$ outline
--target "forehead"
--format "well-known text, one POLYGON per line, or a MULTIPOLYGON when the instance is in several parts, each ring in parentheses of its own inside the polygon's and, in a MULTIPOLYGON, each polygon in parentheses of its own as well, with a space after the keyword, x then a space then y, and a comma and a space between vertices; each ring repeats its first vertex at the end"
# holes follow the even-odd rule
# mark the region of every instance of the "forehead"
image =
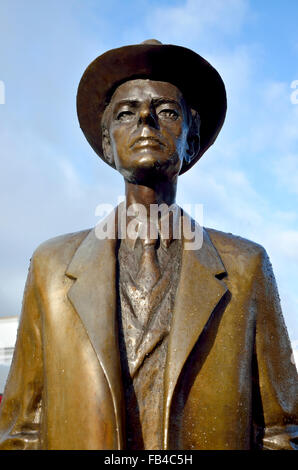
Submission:
POLYGON ((174 85, 170 83, 166 82, 149 80, 150 79, 137 79, 128 81, 120 85, 115 91, 110 102, 112 105, 122 100, 139 100, 141 101, 151 99, 156 99, 160 98, 167 99, 181 103, 183 99, 183 96, 179 89, 174 85))

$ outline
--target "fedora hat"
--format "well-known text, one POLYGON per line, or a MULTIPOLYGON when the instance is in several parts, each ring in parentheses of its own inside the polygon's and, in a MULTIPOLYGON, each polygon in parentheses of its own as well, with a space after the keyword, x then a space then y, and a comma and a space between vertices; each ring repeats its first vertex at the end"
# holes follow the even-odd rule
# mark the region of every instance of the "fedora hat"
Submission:
POLYGON ((223 125, 226 113, 227 104, 225 87, 222 79, 219 74, 203 57, 191 50, 180 46, 163 44, 156 40, 150 40, 140 44, 126 46, 110 50, 96 58, 86 69, 80 81, 77 94, 77 110, 80 126, 87 140, 96 153, 107 163, 112 166, 113 164, 105 159, 102 146, 102 136, 101 119, 104 111, 116 88, 126 81, 141 78, 168 82, 176 86, 182 93, 188 105, 199 113, 201 121, 200 136, 200 149, 189 163, 184 162, 180 174, 191 168, 214 142, 223 125))

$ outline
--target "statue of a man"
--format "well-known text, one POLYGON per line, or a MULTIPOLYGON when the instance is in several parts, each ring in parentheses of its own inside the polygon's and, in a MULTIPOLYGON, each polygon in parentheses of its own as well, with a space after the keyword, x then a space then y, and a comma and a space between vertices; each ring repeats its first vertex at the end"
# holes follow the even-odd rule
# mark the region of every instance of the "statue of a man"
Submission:
POLYGON ((112 218, 108 218, 97 228, 55 238, 41 245, 33 255, 27 281, 15 352, 0 411, 0 448, 7 449, 293 449, 297 446, 297 377, 271 266, 265 251, 261 246, 236 236, 200 227, 175 204, 178 175, 190 169, 214 141, 222 126, 226 111, 226 95, 222 79, 213 67, 193 51, 152 40, 142 44, 111 50, 97 58, 86 70, 79 85, 77 104, 80 125, 89 143, 104 161, 119 171, 125 179, 126 203, 113 212, 114 236, 100 237, 112 218), (182 229, 188 225, 195 239, 197 233, 201 235, 201 243, 192 245, 182 229), (152 216, 150 208, 171 207, 171 211, 152 216))

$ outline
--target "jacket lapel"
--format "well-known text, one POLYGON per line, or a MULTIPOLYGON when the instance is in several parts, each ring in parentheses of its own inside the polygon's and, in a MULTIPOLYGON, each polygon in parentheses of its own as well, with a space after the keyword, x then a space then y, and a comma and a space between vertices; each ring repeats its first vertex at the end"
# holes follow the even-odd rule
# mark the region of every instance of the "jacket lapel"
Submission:
MULTIPOLYGON (((115 239, 107 239, 101 240, 96 237, 96 229, 92 229, 77 250, 68 267, 66 275, 75 280, 68 292, 68 297, 80 317, 89 337, 105 375, 110 388, 113 400, 117 425, 118 441, 118 448, 122 449, 122 417, 123 413, 121 371, 116 314, 116 270, 115 239)), ((114 212, 108 217, 114 217, 114 212)), ((101 225, 107 222, 106 218, 101 225)))
MULTIPOLYGON (((122 438, 123 434, 122 424, 124 407, 123 397, 116 311, 116 270, 115 239, 98 240, 95 229, 92 229, 77 250, 68 267, 66 275, 75 280, 69 291, 68 297, 81 319, 104 372, 112 394, 117 424, 118 442, 119 449, 123 448, 122 438)), ((203 229, 203 243, 201 248, 197 250, 183 250, 180 279, 177 291, 172 325, 169 339, 167 361, 165 373, 164 443, 164 449, 167 449, 170 408, 175 387, 184 364, 216 306, 228 289, 224 283, 215 277, 226 273, 224 266, 206 231, 203 229)), ((101 227, 107 222, 106 218, 101 224, 101 227)), ((183 240, 184 246, 190 241, 183 240)), ((109 217, 115 217, 114 211, 109 217)))
POLYGON ((226 285, 215 276, 220 276, 227 272, 216 250, 211 241, 207 232, 203 228, 203 243, 201 248, 197 250, 183 250, 180 279, 177 290, 175 305, 168 347, 167 364, 165 372, 164 438, 164 449, 168 448, 169 421, 170 411, 173 393, 183 366, 210 317, 213 311, 227 290, 226 285))

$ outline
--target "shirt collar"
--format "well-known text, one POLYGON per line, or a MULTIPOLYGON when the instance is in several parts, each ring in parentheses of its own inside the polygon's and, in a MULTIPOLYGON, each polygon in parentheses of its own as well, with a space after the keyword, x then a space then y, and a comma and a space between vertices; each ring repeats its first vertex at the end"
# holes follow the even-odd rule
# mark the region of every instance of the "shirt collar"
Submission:
POLYGON ((145 239, 144 235, 147 223, 152 223, 151 233, 155 234, 155 239, 159 234, 161 245, 166 251, 173 240, 181 237, 181 210, 177 203, 167 207, 164 203, 162 212, 159 217, 149 219, 149 221, 142 219, 137 216, 127 216, 126 231, 126 236, 120 236, 121 239, 125 239, 127 245, 132 251, 135 247, 135 245, 138 238, 145 239), (127 228, 129 224, 133 220, 136 227, 134 237, 129 236, 127 228))

